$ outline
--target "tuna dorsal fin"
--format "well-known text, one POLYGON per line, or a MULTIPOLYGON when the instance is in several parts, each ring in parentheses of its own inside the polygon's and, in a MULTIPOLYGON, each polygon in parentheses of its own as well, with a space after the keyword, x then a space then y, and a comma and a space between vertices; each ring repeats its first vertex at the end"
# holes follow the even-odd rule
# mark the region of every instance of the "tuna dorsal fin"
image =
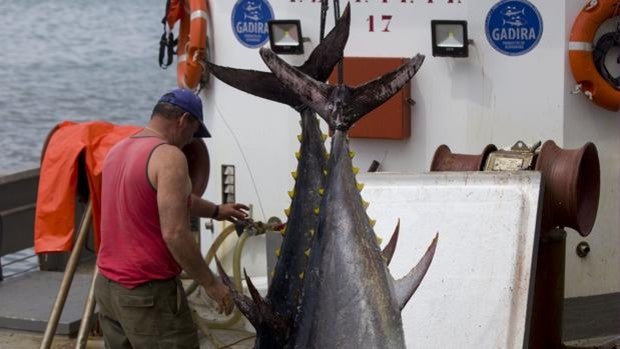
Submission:
POLYGON ((262 328, 273 334, 282 335, 288 333, 290 329, 288 321, 273 309, 273 307, 262 298, 244 268, 244 274, 248 288, 252 298, 257 306, 260 320, 262 328))
POLYGON ((236 305, 241 312, 251 322, 254 327, 258 329, 261 323, 261 318, 258 307, 255 304, 250 298, 240 293, 237 289, 224 270, 217 256, 215 258, 217 267, 220 277, 225 285, 230 289, 233 299, 236 305))
POLYGON ((414 268, 403 278, 395 281, 395 294, 397 303, 400 309, 402 310, 420 284, 426 273, 433 259, 438 239, 438 233, 435 237, 422 258, 414 268))
POLYGON ((395 94, 414 76, 421 66, 424 60, 425 56, 418 53, 416 56, 393 71, 382 76, 365 84, 352 89, 352 99, 356 102, 348 104, 345 108, 345 115, 347 115, 346 123, 352 125, 363 116, 382 104, 395 94))
MULTIPOLYGON (((288 105, 296 109, 303 107, 303 102, 291 91, 283 86, 273 73, 224 67, 207 62, 208 69, 220 80, 233 87, 253 95, 288 105)), ((333 29, 313 51, 306 62, 298 69, 319 81, 325 81, 329 76, 337 62, 342 59, 344 48, 348 39, 350 23, 350 4, 345 11, 333 29)))
MULTIPOLYGON (((285 62, 269 49, 264 47, 260 49, 260 53, 263 60, 274 74, 282 83, 286 87, 296 93, 300 100, 324 118, 329 114, 328 99, 334 87, 315 80, 296 69, 285 62)), ((326 120, 329 125, 332 124, 331 120, 326 120)))
POLYGON ((393 234, 385 248, 384 248, 382 252, 382 256, 386 262, 387 265, 389 265, 393 256, 396 247, 399 234, 400 224, 400 220, 399 218, 397 225, 393 234))
POLYGON ((255 304, 257 304, 259 308, 259 310, 264 310, 266 303, 264 300, 260 295, 258 291, 247 274, 247 272, 245 268, 244 269, 244 274, 248 289, 253 300, 255 304))

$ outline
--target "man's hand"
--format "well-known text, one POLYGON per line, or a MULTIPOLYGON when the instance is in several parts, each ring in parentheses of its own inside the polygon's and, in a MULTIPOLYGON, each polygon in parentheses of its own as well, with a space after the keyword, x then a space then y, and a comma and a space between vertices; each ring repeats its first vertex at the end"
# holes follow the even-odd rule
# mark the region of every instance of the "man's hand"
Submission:
POLYGON ((218 220, 241 220, 245 219, 249 216, 245 211, 249 210, 249 207, 243 204, 237 203, 228 203, 224 204, 219 204, 219 211, 217 217, 213 217, 218 220))
POLYGON ((208 286, 203 286, 208 296, 212 299, 216 301, 218 305, 217 309, 218 313, 228 315, 231 313, 234 307, 234 304, 230 290, 225 286, 219 278, 216 278, 213 283, 208 286))

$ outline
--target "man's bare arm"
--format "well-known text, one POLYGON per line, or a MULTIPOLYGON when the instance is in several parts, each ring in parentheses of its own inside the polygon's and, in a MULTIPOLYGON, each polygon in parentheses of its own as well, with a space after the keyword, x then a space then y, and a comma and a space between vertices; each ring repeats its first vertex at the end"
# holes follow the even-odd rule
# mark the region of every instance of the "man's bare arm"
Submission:
POLYGON ((247 218, 247 213, 243 211, 249 209, 246 205, 237 203, 230 203, 217 205, 207 200, 201 198, 194 194, 192 194, 191 206, 190 210, 191 214, 198 217, 213 218, 219 220, 225 220, 230 218, 241 219, 247 218))
POLYGON ((161 145, 153 153, 149 162, 149 177, 157 190, 157 199, 162 235, 164 240, 175 259, 186 272, 203 286, 209 295, 217 301, 221 309, 228 313, 232 310, 232 302, 226 301, 230 296, 221 290, 221 281, 217 280, 201 256, 198 246, 190 233, 188 199, 191 189, 191 183, 189 179, 187 163, 184 155, 178 148, 168 145, 161 145))
POLYGON ((174 257, 183 269, 203 285, 209 285, 213 283, 214 278, 203 259, 197 245, 190 234, 188 203, 187 199, 190 193, 190 185, 188 181, 188 174, 187 163, 182 153, 175 147, 167 145, 162 145, 155 150, 149 162, 149 170, 154 168, 154 185, 157 190, 157 200, 160 219, 160 224, 163 238, 174 257))

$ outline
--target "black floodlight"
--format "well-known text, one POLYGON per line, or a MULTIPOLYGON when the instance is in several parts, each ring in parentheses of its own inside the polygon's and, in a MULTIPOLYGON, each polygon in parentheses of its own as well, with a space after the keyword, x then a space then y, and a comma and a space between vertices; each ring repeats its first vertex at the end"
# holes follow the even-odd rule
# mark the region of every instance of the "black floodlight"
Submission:
POLYGON ((467 21, 461 20, 431 20, 432 44, 432 56, 449 57, 468 57, 468 46, 469 42, 467 32, 467 21))
POLYGON ((271 49, 274 53, 281 54, 304 54, 302 31, 301 33, 301 25, 299 20, 270 20, 268 23, 269 36, 271 49))

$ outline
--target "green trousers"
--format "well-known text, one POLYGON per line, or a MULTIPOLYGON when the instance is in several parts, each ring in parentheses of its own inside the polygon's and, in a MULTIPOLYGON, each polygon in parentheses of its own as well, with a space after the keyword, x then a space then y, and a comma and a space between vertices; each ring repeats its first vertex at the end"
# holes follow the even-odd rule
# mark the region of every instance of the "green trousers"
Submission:
POLYGON ((128 289, 114 282, 99 274, 95 282, 95 296, 99 309, 99 318, 104 337, 105 349, 130 348, 138 349, 145 348, 199 348, 197 330, 192 318, 185 293, 179 280, 175 279, 148 282, 133 289, 128 289))

